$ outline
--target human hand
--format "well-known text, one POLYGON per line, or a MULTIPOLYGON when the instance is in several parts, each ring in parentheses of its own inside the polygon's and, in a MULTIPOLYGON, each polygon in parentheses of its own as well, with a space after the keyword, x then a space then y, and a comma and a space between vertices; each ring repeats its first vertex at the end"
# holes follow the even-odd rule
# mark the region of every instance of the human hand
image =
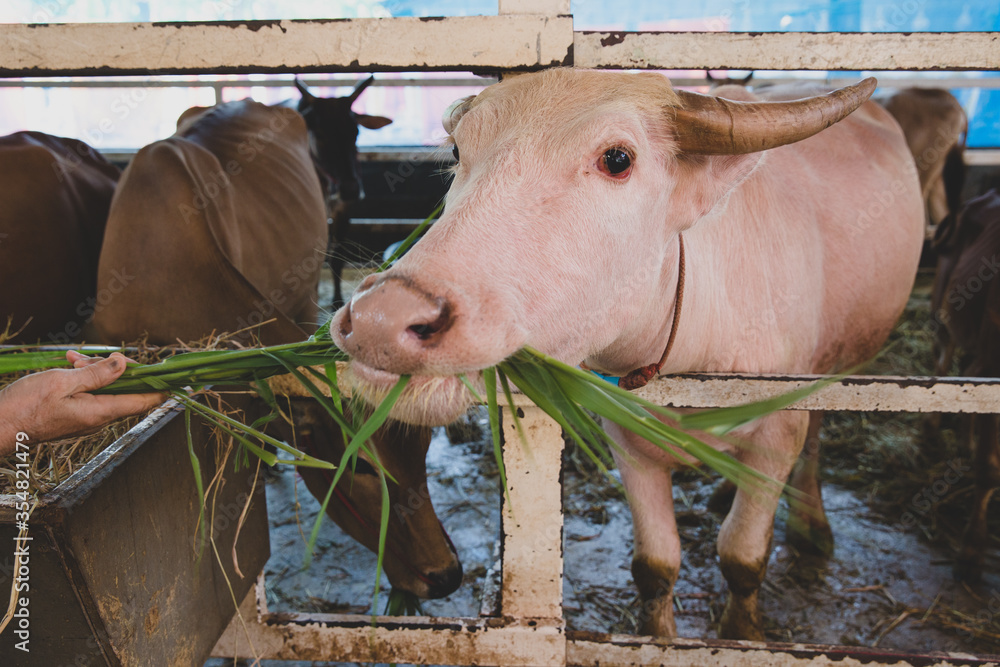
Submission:
POLYGON ((106 386, 121 376, 130 360, 120 353, 113 353, 107 359, 92 358, 72 350, 67 352, 67 360, 73 363, 74 369, 55 369, 30 375, 20 379, 0 391, 0 456, 6 456, 14 449, 17 432, 25 432, 32 443, 93 432, 108 423, 122 417, 147 411, 163 402, 166 396, 159 393, 115 395, 94 395, 87 392, 106 386))

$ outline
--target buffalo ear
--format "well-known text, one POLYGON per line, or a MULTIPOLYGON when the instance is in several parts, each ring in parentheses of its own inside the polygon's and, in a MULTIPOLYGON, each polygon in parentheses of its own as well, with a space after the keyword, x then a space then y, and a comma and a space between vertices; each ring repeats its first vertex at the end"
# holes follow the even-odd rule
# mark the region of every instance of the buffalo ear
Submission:
POLYGON ((469 110, 476 96, 470 95, 455 102, 445 110, 442 117, 442 121, 444 128, 449 135, 451 135, 464 114, 469 110))
POLYGON ((357 124, 371 130, 379 129, 393 122, 391 119, 381 116, 377 116, 362 114, 354 114, 357 124))
POLYGON ((676 182, 671 207, 672 219, 684 229, 690 227, 713 210, 737 187, 753 172, 760 162, 763 154, 758 152, 739 155, 681 155, 675 161, 676 182))

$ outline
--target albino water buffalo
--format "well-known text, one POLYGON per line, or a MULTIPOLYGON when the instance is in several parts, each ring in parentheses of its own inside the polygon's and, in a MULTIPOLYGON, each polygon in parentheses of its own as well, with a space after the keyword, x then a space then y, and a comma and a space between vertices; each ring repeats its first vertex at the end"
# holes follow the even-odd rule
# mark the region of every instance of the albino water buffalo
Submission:
MULTIPOLYGON (((129 277, 123 287, 97 315, 94 322, 105 343, 133 341, 145 333, 153 343, 196 340, 212 333, 243 331, 269 345, 303 340, 318 326, 317 285, 328 233, 323 195, 311 156, 305 120, 297 111, 246 100, 185 112, 174 136, 141 149, 126 170, 112 204, 100 262, 99 282, 116 272, 129 277)), ((424 597, 442 597, 461 583, 462 568, 430 501, 390 522, 384 566, 391 584, 424 597)), ((426 497, 426 472, 422 464, 431 436, 425 429, 405 433, 389 425, 372 436, 374 450, 399 485, 390 483, 390 506, 406 506, 410 497, 426 497)), ((327 512, 357 540, 376 549, 382 502, 381 486, 368 461, 359 460, 357 476, 343 475, 327 512)), ((338 463, 344 449, 340 428, 314 400, 295 400, 290 409, 296 425, 273 426, 291 442, 298 442, 318 456, 338 463)), ((332 481, 317 469, 299 469, 309 489, 323 499, 332 481)))
MULTIPOLYGON (((475 373, 530 345, 569 363, 620 376, 691 371, 822 373, 855 365, 877 352, 904 306, 914 279, 924 231, 920 187, 902 132, 884 108, 864 102, 876 85, 872 78, 838 91, 795 101, 757 101, 743 89, 730 92, 749 100, 742 103, 677 91, 659 74, 555 69, 508 79, 454 106, 444 118, 459 157, 444 215, 392 269, 365 280, 331 324, 335 342, 351 355, 353 380, 362 395, 380 396, 404 373, 413 376, 394 414, 401 419, 424 424, 449 422, 466 409, 471 397, 457 375, 475 373), (662 359, 671 330, 677 333, 671 354, 662 359), (682 295, 684 304, 674 327, 675 304, 682 295)), ((604 425, 628 454, 617 458, 635 519, 633 574, 645 606, 644 631, 662 635, 676 634, 670 599, 682 558, 671 493, 671 474, 681 463, 654 446, 608 423, 604 425)), ((768 560, 777 496, 739 491, 718 537, 718 553, 730 592, 720 631, 724 637, 762 638, 758 593, 768 560)), ((733 452, 740 460, 777 479, 785 480, 803 444, 808 414, 781 411, 739 431, 753 445, 733 452)), ((803 94, 775 86, 767 96, 788 99, 803 94)))
POLYGON ((334 281, 333 304, 335 308, 343 304, 341 284, 344 263, 343 244, 347 242, 350 229, 351 209, 354 203, 364 198, 364 188, 359 174, 356 143, 360 126, 369 129, 378 129, 392 123, 391 118, 362 114, 353 111, 352 106, 367 87, 374 81, 374 77, 369 77, 358 84, 349 96, 335 98, 322 98, 314 96, 302 82, 296 79, 295 84, 301 95, 297 108, 306 120, 315 161, 323 182, 329 205, 331 221, 328 253, 334 281))
MULTIPOLYGON (((932 310, 938 322, 945 323, 938 330, 941 352, 935 374, 948 373, 956 346, 961 347, 967 356, 962 368, 962 376, 1000 378, 1000 282, 996 279, 1000 273, 1000 194, 991 190, 985 194, 969 201, 953 215, 948 216, 939 226, 935 244, 938 255, 938 270, 933 291, 932 310)), ((982 572, 986 550, 991 538, 987 524, 987 510, 994 491, 1000 484, 1000 414, 965 416, 974 458, 975 495, 970 519, 955 566, 955 574, 963 580, 978 581, 982 572)))
POLYGON ((98 258, 110 203, 121 171, 82 141, 33 132, 18 132, 0 139, 0 266, 0 331, 10 322, 12 332, 21 332, 9 342, 67 343, 78 338, 85 323, 110 294, 106 289, 99 293, 96 286, 98 258))

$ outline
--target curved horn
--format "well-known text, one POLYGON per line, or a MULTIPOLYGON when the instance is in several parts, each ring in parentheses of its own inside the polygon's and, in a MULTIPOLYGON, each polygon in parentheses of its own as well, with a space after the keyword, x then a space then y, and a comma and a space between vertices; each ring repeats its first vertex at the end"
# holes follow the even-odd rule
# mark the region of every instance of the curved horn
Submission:
POLYGON ((302 81, 295 77, 294 84, 300 93, 303 99, 310 100, 315 99, 311 92, 309 91, 307 87, 302 81))
POLYGON ((369 78, 359 83, 354 90, 348 97, 351 104, 352 104, 357 100, 360 95, 368 86, 372 84, 374 80, 374 76, 370 74, 369 78))
POLYGON ((442 123, 444 128, 449 135, 453 134, 454 130, 462 116, 467 112, 476 96, 470 95, 455 101, 444 111, 442 118, 442 123))
POLYGON ((876 78, 869 77, 856 84, 822 95, 791 101, 742 102, 677 90, 682 106, 676 109, 675 137, 682 152, 697 154, 743 154, 766 150, 805 139, 841 120, 855 110, 870 97, 877 84, 876 78))

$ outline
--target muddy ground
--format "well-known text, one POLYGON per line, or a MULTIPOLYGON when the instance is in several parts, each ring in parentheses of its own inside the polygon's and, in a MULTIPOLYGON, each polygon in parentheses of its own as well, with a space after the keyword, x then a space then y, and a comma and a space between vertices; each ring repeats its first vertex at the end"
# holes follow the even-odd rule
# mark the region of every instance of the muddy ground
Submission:
MULTIPOLYGON (((970 457, 958 437, 959 420, 945 417, 940 429, 929 427, 920 415, 830 413, 822 429, 824 498, 837 543, 832 559, 804 558, 783 543, 784 508, 778 514, 773 552, 761 597, 768 640, 889 647, 907 650, 1000 653, 1000 539, 994 538, 982 583, 972 586, 958 584, 950 570, 971 497, 970 457)), ((564 612, 569 629, 624 633, 636 633, 637 600, 630 576, 631 518, 622 493, 570 447, 564 458, 565 555, 564 612)), ((323 525, 318 556, 308 571, 301 571, 304 540, 319 507, 292 470, 283 470, 268 481, 272 556, 265 569, 270 610, 369 613, 376 558, 327 521, 323 525)), ((424 613, 440 616, 477 616, 483 575, 490 564, 499 526, 499 482, 483 415, 472 413, 466 429, 437 430, 428 457, 431 496, 465 566, 465 584, 448 599, 424 602, 424 613)), ((714 637, 727 589, 717 567, 714 542, 722 518, 705 508, 718 479, 692 471, 679 475, 674 490, 684 554, 674 605, 681 637, 714 637)), ((922 280, 887 351, 866 373, 929 374, 931 359, 927 279, 922 280)))

